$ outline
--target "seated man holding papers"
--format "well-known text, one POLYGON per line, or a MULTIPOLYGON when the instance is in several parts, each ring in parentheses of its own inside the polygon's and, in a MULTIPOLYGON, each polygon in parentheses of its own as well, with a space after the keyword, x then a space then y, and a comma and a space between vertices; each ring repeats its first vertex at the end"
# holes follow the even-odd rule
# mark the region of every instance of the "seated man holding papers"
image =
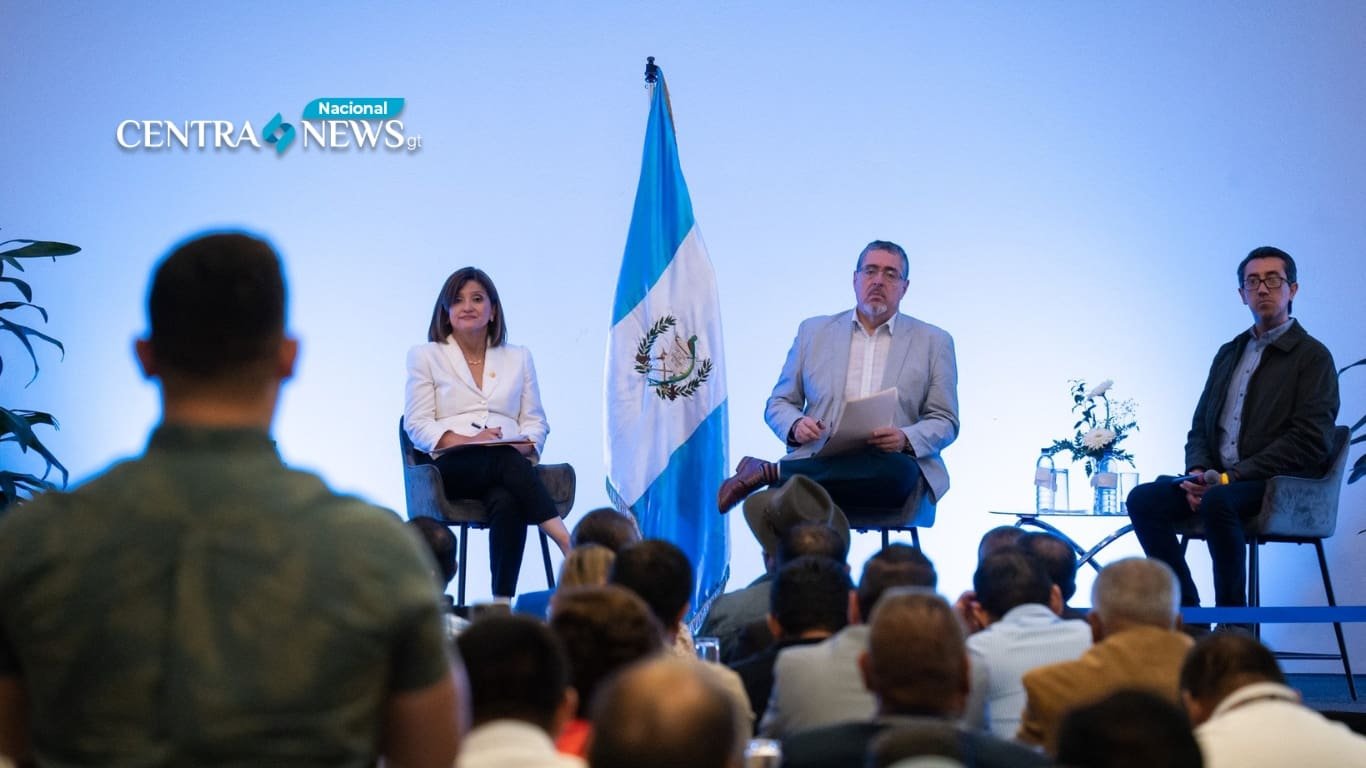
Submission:
POLYGON ((788 454, 779 464, 745 456, 720 489, 717 505, 723 514, 762 485, 779 483, 796 474, 808 476, 826 488, 840 507, 901 506, 923 475, 936 502, 949 489, 949 478, 940 454, 958 434, 956 362, 952 338, 946 331, 897 311, 907 288, 908 260, 902 247, 887 241, 873 241, 860 252, 853 278, 857 307, 835 315, 810 318, 802 322, 779 379, 767 403, 765 422, 788 446, 788 454))

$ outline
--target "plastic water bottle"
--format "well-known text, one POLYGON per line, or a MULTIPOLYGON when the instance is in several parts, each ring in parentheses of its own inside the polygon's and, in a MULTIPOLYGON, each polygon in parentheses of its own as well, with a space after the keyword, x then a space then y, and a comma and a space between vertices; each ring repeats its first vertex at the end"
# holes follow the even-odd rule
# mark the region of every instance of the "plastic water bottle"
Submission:
POLYGON ((1035 487, 1036 491, 1036 512, 1040 513, 1055 509, 1056 499, 1056 469, 1052 456, 1044 449, 1036 463, 1035 487))

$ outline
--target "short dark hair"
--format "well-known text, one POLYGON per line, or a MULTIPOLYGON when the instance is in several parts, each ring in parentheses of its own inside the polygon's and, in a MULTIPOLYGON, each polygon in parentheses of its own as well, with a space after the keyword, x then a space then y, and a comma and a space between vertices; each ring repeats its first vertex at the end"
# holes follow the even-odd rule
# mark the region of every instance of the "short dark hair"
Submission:
POLYGON ((1174 703, 1152 692, 1139 690, 1123 690, 1091 704, 1074 709, 1063 718, 1058 731, 1058 764, 1088 768, 1146 768, 1157 765, 1179 768, 1201 768, 1203 759, 1187 716, 1174 703))
POLYGON ((902 279, 909 279, 909 261, 905 250, 897 244, 887 240, 874 240, 867 244, 860 252, 856 264, 856 270, 861 269, 866 255, 870 252, 880 250, 889 252, 900 258, 902 265, 902 279))
POLYGON ((901 586, 922 587, 932 589, 937 586, 937 575, 931 561, 917 548, 903 544, 891 544, 872 556, 865 564, 857 590, 857 601, 862 619, 867 622, 878 600, 887 589, 901 586))
POLYGON ((848 550, 848 542, 830 525, 820 522, 804 522, 791 527, 784 531, 780 539, 777 555, 777 561, 780 565, 800 557, 814 555, 828 558, 842 563, 846 561, 848 550))
POLYGON ((1076 590, 1077 555, 1071 545, 1057 535, 1047 532, 1031 532, 1023 535, 1018 542, 1019 547, 1039 560, 1043 565, 1052 583, 1059 587, 1064 602, 1070 600, 1076 590))
POLYGON ((572 683, 579 695, 579 717, 586 717, 598 688, 606 678, 623 667, 662 651, 662 632, 659 624, 643 601, 631 591, 621 587, 607 585, 598 587, 578 587, 558 590, 551 599, 549 627, 561 641, 568 656, 572 683))
POLYGON ((1016 546, 1025 533, 1024 529, 1011 525, 1001 525, 993 528, 985 533, 979 541, 977 556, 979 563, 992 553, 1005 547, 1016 546))
POLYGON ((610 582, 631 590, 642 598, 665 629, 672 627, 678 620, 680 614, 689 603, 692 591, 693 569, 687 557, 679 547, 665 540, 648 539, 623 548, 618 554, 612 568, 610 582))
POLYGON ((541 622, 528 616, 516 615, 490 616, 475 622, 459 635, 456 642, 468 676, 473 723, 477 725, 497 719, 513 719, 531 723, 550 733, 569 682, 569 667, 565 652, 558 638, 541 622))
POLYGON ((626 546, 642 540, 639 529, 633 517, 609 507, 599 507, 585 514, 574 527, 571 536, 571 544, 576 547, 588 544, 598 544, 616 553, 626 546))
POLYGON ((196 236, 177 245, 156 267, 147 300, 150 345, 161 373, 199 383, 252 385, 269 378, 275 354, 284 335, 286 290, 279 257, 269 242, 242 232, 220 232, 196 236))
POLYGON ((852 587, 847 571, 843 564, 827 557, 809 555, 794 559, 780 567, 772 583, 770 594, 770 611, 781 626, 785 636, 795 637, 812 630, 826 630, 833 633, 843 628, 847 622, 849 593, 852 587))
POLYGON ((1245 276, 1245 268, 1252 260, 1264 258, 1279 258, 1283 263, 1286 278, 1289 283, 1297 283, 1297 267, 1293 258, 1286 252, 1279 248, 1271 246, 1262 246, 1253 249, 1238 265, 1237 272, 1238 287, 1243 287, 1245 276))
POLYGON ((444 589, 459 571, 456 556, 456 541, 447 524, 430 517, 417 517, 409 520, 409 525, 416 530, 431 552, 438 566, 438 585, 444 589))
POLYGON ((591 768, 724 768, 738 757, 742 738, 749 734, 740 734, 732 702, 725 692, 710 680, 704 665, 668 658, 642 663, 624 671, 606 686, 591 714, 595 727, 588 755, 591 768))
POLYGON ((507 340, 507 328, 505 314, 496 288, 491 279, 483 270, 473 267, 464 267, 454 272, 447 278, 440 291, 436 300, 428 333, 428 342, 443 342, 453 331, 449 317, 450 309, 455 303, 460 291, 467 282, 474 281, 481 285, 488 297, 492 311, 492 316, 487 328, 488 346, 495 347, 502 345, 507 340))
POLYGON ((1202 638, 1186 655, 1179 675, 1179 687, 1195 699, 1215 705, 1237 689, 1256 682, 1272 682, 1284 685, 1286 681, 1274 654, 1256 639, 1236 633, 1215 633, 1202 638))
POLYGON ((1042 564, 1035 558, 1016 547, 1009 547, 994 552, 981 561, 974 574, 973 585, 977 600, 988 614, 997 620, 1019 605, 1033 604, 1048 604, 1052 586, 1051 582, 1042 564))

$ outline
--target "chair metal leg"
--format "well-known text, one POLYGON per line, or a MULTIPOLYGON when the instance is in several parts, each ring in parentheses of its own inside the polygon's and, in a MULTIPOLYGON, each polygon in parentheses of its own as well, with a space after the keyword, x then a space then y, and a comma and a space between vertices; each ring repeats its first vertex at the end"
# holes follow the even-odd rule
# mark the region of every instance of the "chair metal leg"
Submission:
POLYGON ((465 603, 467 567, 467 549, 469 529, 468 524, 459 524, 459 553, 457 565, 458 571, 458 583, 457 606, 463 607, 465 603))
MULTIPOLYGON (((1353 702, 1357 700, 1357 693, 1343 634, 1341 623, 1334 621, 1333 626, 1351 698, 1353 702)), ((1329 607, 1336 607, 1336 602, 1332 587, 1323 546, 1321 539, 1315 539, 1314 543, 1323 580, 1327 600, 1329 607)))
POLYGON ((913 546, 917 549, 921 548, 920 542, 918 534, 918 529, 913 526, 910 530, 913 542, 913 546))
POLYGON ((885 549, 889 546, 890 542, 890 533, 889 529, 883 528, 881 531, 881 536, 882 548, 885 549))
MULTIPOLYGON (((1259 558, 1260 544, 1256 537, 1248 537, 1249 552, 1248 557, 1248 604, 1252 607, 1260 607, 1260 577, 1259 558)), ((1253 637, 1260 642, 1261 636, 1261 623, 1253 623, 1252 629, 1253 637)))
POLYGON ((548 589, 554 590, 555 584, 550 551, 549 547, 547 534, 542 530, 538 529, 548 589))

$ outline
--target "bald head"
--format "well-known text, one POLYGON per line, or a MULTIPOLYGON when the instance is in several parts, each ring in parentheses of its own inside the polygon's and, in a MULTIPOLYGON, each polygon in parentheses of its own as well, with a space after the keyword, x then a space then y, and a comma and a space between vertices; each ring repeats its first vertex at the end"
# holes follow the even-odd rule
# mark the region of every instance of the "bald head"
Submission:
POLYGON ((636 768, 647 765, 657 768, 735 768, 739 765, 740 739, 731 703, 723 691, 704 677, 699 662, 680 659, 660 659, 640 663, 626 670, 604 689, 593 711, 593 722, 611 726, 595 728, 588 756, 591 768, 636 768))
POLYGON ((868 653, 861 661, 866 685, 879 700, 879 713, 885 715, 915 715, 937 717, 956 717, 962 712, 968 687, 966 647, 961 628, 952 608, 942 597, 926 589, 896 588, 884 594, 872 612, 868 653))
POLYGON ((1092 591, 1093 612, 1110 631, 1126 625, 1142 625, 1168 629, 1173 628, 1178 612, 1179 590, 1176 578, 1170 567, 1157 560, 1145 558, 1127 558, 1110 564, 1100 571, 1094 583, 1092 591))

